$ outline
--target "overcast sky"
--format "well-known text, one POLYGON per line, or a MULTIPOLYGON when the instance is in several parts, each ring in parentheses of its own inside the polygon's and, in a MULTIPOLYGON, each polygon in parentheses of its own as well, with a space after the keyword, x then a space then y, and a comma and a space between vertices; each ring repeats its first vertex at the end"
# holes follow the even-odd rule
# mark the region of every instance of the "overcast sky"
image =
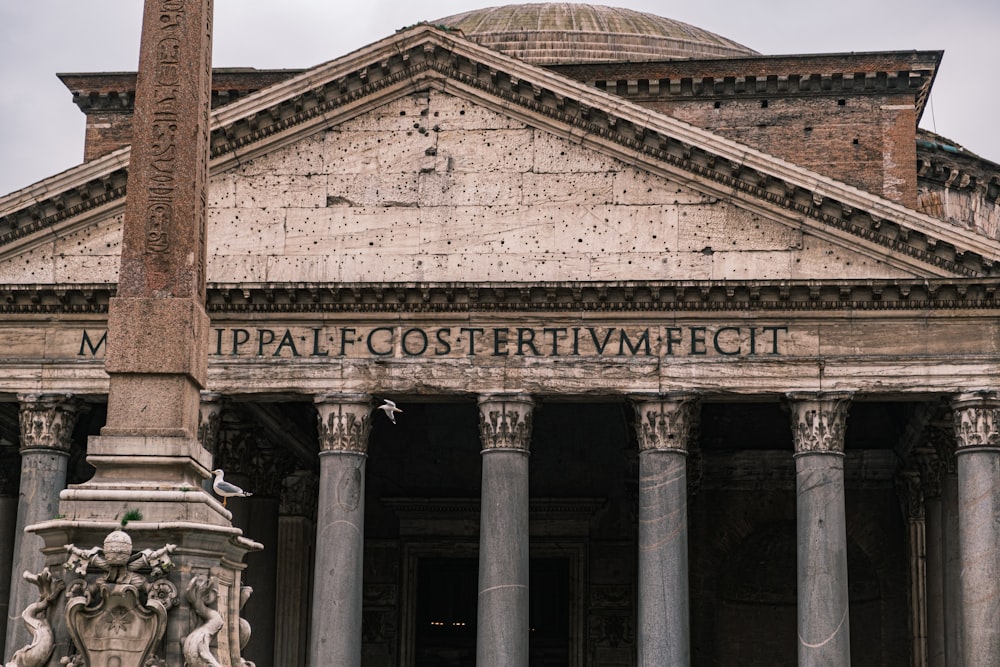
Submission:
MULTIPOLYGON (((945 54, 922 125, 950 138, 977 154, 1000 163, 1000 87, 993 79, 1000 52, 1000 1, 996 0, 823 0, 618 0, 605 3, 669 17, 712 31, 768 55, 893 50, 945 50, 945 54)), ((70 93, 54 75, 58 72, 133 71, 137 67, 142 0, 0 0, 0 196, 79 164, 83 154, 84 116, 72 102, 70 93)), ((214 66, 218 67, 305 68, 336 58, 412 24, 502 2, 460 0, 215 0, 214 66)))

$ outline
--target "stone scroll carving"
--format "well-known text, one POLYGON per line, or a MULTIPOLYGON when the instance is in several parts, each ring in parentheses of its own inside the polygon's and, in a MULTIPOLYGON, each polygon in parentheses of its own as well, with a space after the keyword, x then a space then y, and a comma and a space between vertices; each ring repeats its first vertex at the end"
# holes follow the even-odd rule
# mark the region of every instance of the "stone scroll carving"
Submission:
POLYGON ((218 585, 213 576, 197 575, 190 580, 186 590, 186 599, 193 610, 203 621, 183 641, 182 651, 185 667, 223 667, 211 651, 211 641, 224 625, 221 614, 216 609, 218 598, 218 585))
POLYGON ((63 659, 61 663, 74 667, 102 667, 106 665, 125 667, 151 667, 165 663, 156 653, 167 627, 167 613, 176 603, 177 589, 165 576, 174 567, 169 555, 175 549, 174 545, 168 544, 158 550, 148 549, 132 553, 132 538, 123 530, 115 530, 106 537, 103 546, 84 550, 70 544, 65 547, 69 555, 65 568, 83 577, 70 583, 67 594, 66 616, 67 626, 77 651, 75 655, 63 659), (86 577, 90 569, 103 570, 93 583, 88 583, 86 577))
POLYGON ((825 453, 840 454, 844 452, 847 417, 850 408, 851 396, 846 393, 829 393, 825 394, 788 394, 788 407, 790 407, 795 453, 825 453))
POLYGON ((479 398, 479 421, 481 444, 484 450, 501 449, 511 449, 529 451, 532 432, 532 414, 534 402, 530 396, 517 394, 502 394, 498 395, 484 395, 479 398))
POLYGON ((32 642, 16 651, 5 667, 41 667, 47 663, 54 649, 55 640, 52 628, 48 618, 48 610, 52 602, 57 598, 64 588, 64 581, 53 577, 47 567, 35 575, 27 571, 23 573, 23 578, 37 587, 39 591, 39 600, 29 605, 20 616, 32 637, 32 642))
MULTIPOLYGON (((250 640, 251 634, 251 627, 249 622, 244 617, 239 617, 239 645, 241 654, 250 640)), ((249 586, 242 586, 240 590, 239 601, 239 610, 241 614, 246 604, 253 592, 253 588, 249 586)), ((254 662, 245 659, 240 657, 240 667, 256 667, 254 662)))

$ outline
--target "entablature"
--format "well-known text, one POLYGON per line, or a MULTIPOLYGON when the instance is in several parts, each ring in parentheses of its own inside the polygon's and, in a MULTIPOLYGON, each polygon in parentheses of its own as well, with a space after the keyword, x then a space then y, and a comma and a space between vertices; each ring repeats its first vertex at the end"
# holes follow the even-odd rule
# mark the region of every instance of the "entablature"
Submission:
MULTIPOLYGON (((223 316, 256 313, 421 312, 609 311, 737 312, 796 311, 986 311, 1000 308, 1000 279, 911 279, 814 280, 644 281, 512 283, 280 283, 208 284, 206 307, 207 314, 223 316)), ((106 314, 109 301, 116 293, 114 284, 63 284, 59 285, 0 285, 0 313, 11 315, 106 314)))

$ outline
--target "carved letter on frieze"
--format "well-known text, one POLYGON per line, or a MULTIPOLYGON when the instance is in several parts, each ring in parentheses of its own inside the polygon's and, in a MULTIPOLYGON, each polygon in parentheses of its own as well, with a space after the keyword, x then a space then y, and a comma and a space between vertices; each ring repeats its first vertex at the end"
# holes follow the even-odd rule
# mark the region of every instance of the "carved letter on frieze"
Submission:
POLYGON ((221 615, 216 609, 218 595, 216 579, 203 575, 196 575, 190 581, 186 590, 186 597, 191 607, 203 622, 184 639, 182 649, 185 667, 223 667, 212 653, 210 644, 213 638, 224 625, 221 615))
POLYGON ((39 600, 29 605, 20 616, 32 637, 31 643, 21 648, 14 653, 10 662, 6 663, 6 667, 41 667, 46 664, 54 649, 55 641, 52 628, 49 622, 47 613, 50 605, 64 588, 64 581, 52 578, 50 571, 47 567, 37 574, 23 572, 23 578, 37 587, 39 591, 39 600))
POLYGON ((965 394, 958 397, 953 401, 953 424, 957 450, 972 448, 1000 448, 1000 399, 993 391, 973 394, 965 394))
POLYGON ((371 426, 371 412, 372 406, 370 397, 358 395, 356 396, 331 396, 317 397, 316 404, 318 415, 318 431, 320 451, 334 451, 366 453, 371 426))
POLYGON ((691 441, 697 430, 699 416, 698 401, 693 397, 681 398, 636 398, 634 404, 639 450, 674 450, 680 452, 687 452, 691 441))
POLYGON ((480 429, 481 443, 484 450, 497 449, 512 449, 529 451, 532 429, 532 411, 535 403, 530 396, 517 394, 483 395, 479 400, 480 429))
POLYGON ((78 654, 63 661, 70 665, 92 667, 111 665, 123 667, 146 667, 163 661, 155 654, 167 628, 167 612, 176 603, 177 593, 175 586, 164 577, 174 567, 169 555, 176 547, 170 544, 158 549, 147 549, 133 553, 131 537, 125 532, 117 529, 106 537, 103 546, 84 550, 71 545, 65 546, 69 556, 64 568, 86 577, 89 569, 94 568, 104 571, 92 584, 80 578, 70 584, 66 609, 67 626, 78 654))
POLYGON ((792 394, 788 395, 791 414, 795 453, 843 453, 846 429, 846 421, 850 405, 850 393, 827 393, 825 394, 792 394))

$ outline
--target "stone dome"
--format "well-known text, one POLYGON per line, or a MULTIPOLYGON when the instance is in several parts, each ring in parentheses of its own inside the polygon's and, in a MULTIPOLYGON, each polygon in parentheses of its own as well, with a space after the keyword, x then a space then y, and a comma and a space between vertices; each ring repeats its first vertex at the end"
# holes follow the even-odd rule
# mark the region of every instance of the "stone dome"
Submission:
POLYGON ((715 34, 682 22, 628 9, 586 4, 566 3, 539 3, 500 6, 475 10, 443 18, 430 23, 459 30, 468 38, 485 46, 537 65, 547 65, 610 62, 634 62, 702 58, 718 58, 757 55, 753 50, 715 34))

